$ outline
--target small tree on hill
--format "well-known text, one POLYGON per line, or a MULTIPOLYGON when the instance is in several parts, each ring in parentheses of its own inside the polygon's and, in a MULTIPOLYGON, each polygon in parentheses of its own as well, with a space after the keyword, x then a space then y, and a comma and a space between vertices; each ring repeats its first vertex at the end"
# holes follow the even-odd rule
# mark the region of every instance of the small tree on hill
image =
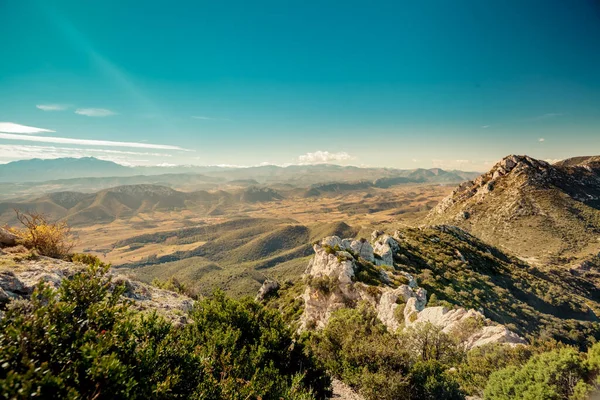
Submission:
POLYGON ((15 230, 19 237, 19 242, 29 248, 35 249, 42 255, 55 258, 64 258, 68 256, 74 247, 75 243, 71 234, 71 227, 64 221, 59 221, 53 222, 47 217, 41 213, 35 212, 23 212, 19 210, 15 210, 17 218, 24 228, 15 230))

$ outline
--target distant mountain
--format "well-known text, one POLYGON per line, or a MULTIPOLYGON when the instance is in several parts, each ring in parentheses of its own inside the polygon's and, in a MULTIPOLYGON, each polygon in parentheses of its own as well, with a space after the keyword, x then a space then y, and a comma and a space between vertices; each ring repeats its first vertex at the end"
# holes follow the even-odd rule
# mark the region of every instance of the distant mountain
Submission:
POLYGON ((283 198, 278 192, 270 188, 259 188, 254 186, 245 190, 241 193, 240 200, 243 202, 253 203, 258 202, 266 202, 275 200, 279 200, 283 198))
POLYGON ((462 184, 428 214, 427 223, 445 223, 457 225, 489 242, 506 248, 523 257, 531 258, 532 262, 568 263, 595 255, 600 249, 600 157, 579 157, 552 164, 526 156, 511 155, 496 164, 490 171, 474 180, 462 184))
POLYGON ((21 182, 36 181, 34 182, 63 179, 87 177, 126 176, 135 174, 135 169, 120 165, 113 162, 100 160, 92 157, 85 157, 83 158, 32 159, 11 162, 0 166, 0 182, 21 182))
POLYGON ((35 211, 43 213, 54 219, 66 218, 72 225, 82 225, 111 222, 118 218, 129 218, 141 213, 182 209, 193 209, 199 212, 206 212, 218 204, 225 203, 233 199, 233 195, 222 191, 211 193, 206 191, 186 192, 177 191, 165 186, 151 185, 130 185, 107 189, 94 193, 66 192, 58 192, 49 194, 31 201, 19 202, 8 202, 0 203, 0 222, 15 223, 14 209, 19 209, 25 211, 35 211))

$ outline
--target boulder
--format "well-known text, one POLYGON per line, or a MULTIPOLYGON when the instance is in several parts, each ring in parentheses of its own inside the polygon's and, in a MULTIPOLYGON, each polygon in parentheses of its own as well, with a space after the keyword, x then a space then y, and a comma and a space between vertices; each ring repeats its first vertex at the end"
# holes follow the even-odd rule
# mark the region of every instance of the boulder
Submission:
POLYGON ((3 245, 8 246, 12 246, 16 245, 16 242, 18 238, 16 235, 5 229, 0 227, 0 244, 3 245))
POLYGON ((372 245, 366 240, 353 240, 350 245, 350 249, 361 258, 367 261, 371 262, 375 261, 374 253, 372 245))
POLYGON ((280 286, 278 282, 268 279, 263 282, 263 283, 256 296, 255 300, 258 301, 262 301, 270 294, 278 290, 280 286))

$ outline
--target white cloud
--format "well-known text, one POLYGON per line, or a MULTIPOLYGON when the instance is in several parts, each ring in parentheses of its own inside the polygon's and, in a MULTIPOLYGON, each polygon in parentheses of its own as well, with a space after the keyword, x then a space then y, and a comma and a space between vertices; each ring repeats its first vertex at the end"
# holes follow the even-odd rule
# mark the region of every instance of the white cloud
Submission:
POLYGON ((345 152, 331 153, 327 151, 315 151, 317 152, 307 153, 298 157, 299 164, 315 164, 326 163, 334 161, 339 161, 350 160, 354 158, 345 152))
POLYGON ((192 116, 191 118, 195 119, 204 120, 211 120, 214 119, 209 117, 203 116, 192 116))
POLYGON ((539 138, 538 141, 540 142, 544 142, 545 140, 545 138, 539 138))
POLYGON ((491 125, 485 125, 480 128, 486 129, 491 127, 491 125))
POLYGON ((172 157, 172 155, 165 153, 143 152, 127 151, 107 149, 97 149, 93 148, 89 149, 83 148, 47 146, 27 145, 8 145, 0 144, 0 163, 4 163, 17 160, 34 158, 45 159, 50 159, 68 157, 72 158, 91 157, 112 161, 122 164, 130 164, 130 156, 136 156, 165 157, 172 157))
POLYGON ((0 132, 6 133, 27 134, 32 134, 46 132, 55 132, 55 131, 47 129, 32 127, 9 122, 0 122, 0 132))
POLYGON ((107 109, 97 108, 80 108, 75 110, 75 113, 80 115, 84 115, 90 117, 105 117, 115 115, 116 113, 112 111, 107 109))
POLYGON ((61 104, 40 104, 35 106, 37 107, 37 108, 44 111, 61 111, 65 110, 69 108, 69 106, 61 104))
POLYGON ((123 147, 172 150, 191 151, 177 146, 146 143, 132 142, 109 141, 105 140, 94 140, 70 138, 33 136, 4 133, 0 133, 0 139, 15 140, 47 143, 70 144, 89 146, 123 147))

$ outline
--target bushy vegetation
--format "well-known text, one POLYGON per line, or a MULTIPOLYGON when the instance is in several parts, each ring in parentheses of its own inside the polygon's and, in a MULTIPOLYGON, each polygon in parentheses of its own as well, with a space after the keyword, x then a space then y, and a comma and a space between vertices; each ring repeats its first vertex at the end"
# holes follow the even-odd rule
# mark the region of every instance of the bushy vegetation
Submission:
POLYGON ((217 292, 212 299, 197 302, 190 316, 191 324, 177 326, 157 315, 135 313, 122 295, 124 288, 111 282, 107 266, 94 259, 93 265, 64 282, 57 291, 40 284, 29 301, 12 302, 0 322, 0 393, 7 398, 23 399, 32 397, 63 399, 157 399, 180 398, 225 399, 302 399, 323 398, 327 393, 329 381, 301 341, 295 341, 277 311, 267 309, 251 300, 232 300, 217 292))
POLYGON ((592 391, 598 388, 600 369, 600 344, 596 344, 590 348, 587 353, 581 353, 571 347, 565 347, 542 353, 531 358, 523 366, 510 366, 495 372, 491 375, 484 393, 485 398, 491 400, 532 399, 565 400, 587 400, 592 391))
POLYGON ((356 309, 343 309, 336 311, 323 331, 313 334, 311 342, 315 352, 330 372, 354 388, 367 399, 462 399, 463 395, 455 378, 446 371, 449 360, 454 357, 455 349, 448 336, 429 325, 417 330, 411 330, 403 336, 391 333, 386 328, 377 318, 375 312, 368 305, 362 304, 356 309))
POLYGON ((50 221, 48 217, 40 213, 34 212, 22 212, 16 209, 17 218, 24 228, 12 228, 11 231, 17 235, 19 243, 30 249, 34 249, 41 255, 56 258, 67 258, 75 244, 74 240, 71 234, 71 227, 64 221, 50 221))
POLYGON ((188 285, 182 282, 172 275, 168 280, 163 281, 157 278, 154 278, 151 283, 152 285, 161 289, 172 291, 181 294, 183 294, 189 297, 196 299, 198 298, 198 294, 188 287, 188 285))
POLYGON ((541 399, 572 400, 586 400, 590 393, 600 387, 600 344, 594 345, 585 353, 555 341, 538 341, 528 346, 511 346, 500 344, 490 344, 467 351, 460 344, 461 326, 448 335, 432 324, 420 324, 404 330, 392 333, 378 320, 373 309, 362 302, 356 309, 342 309, 335 312, 323 331, 312 333, 311 344, 315 353, 332 375, 344 381, 367 399, 462 399, 467 395, 480 396, 493 400, 541 399))
POLYGON ((549 271, 530 266, 494 248, 463 232, 445 232, 435 229, 402 229, 403 239, 400 252, 394 256, 401 269, 417 277, 420 286, 424 287, 432 299, 431 304, 479 309, 483 308, 487 317, 532 340, 536 338, 554 339, 578 346, 583 349, 594 343, 594 339, 600 339, 600 327, 594 315, 600 315, 600 305, 596 300, 600 293, 593 279, 575 275, 565 270, 555 269, 549 271))

